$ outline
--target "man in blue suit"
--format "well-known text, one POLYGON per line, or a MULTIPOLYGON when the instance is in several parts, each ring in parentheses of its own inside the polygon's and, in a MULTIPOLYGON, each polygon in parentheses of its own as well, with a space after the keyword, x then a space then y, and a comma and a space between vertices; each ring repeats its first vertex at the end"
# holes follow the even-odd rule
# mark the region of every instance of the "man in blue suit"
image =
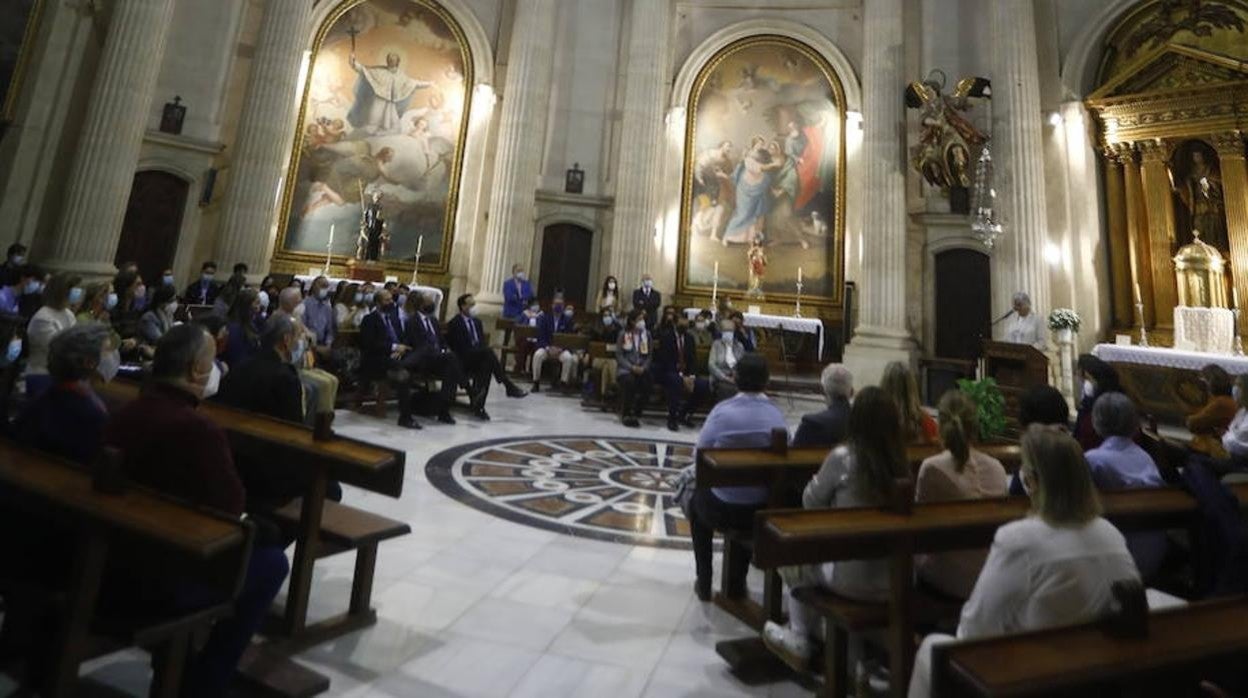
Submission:
POLYGON ((520 316, 528 300, 535 297, 532 286, 524 271, 523 265, 515 264, 512 269, 512 277, 504 282, 503 295, 504 301, 502 317, 515 320, 520 316))

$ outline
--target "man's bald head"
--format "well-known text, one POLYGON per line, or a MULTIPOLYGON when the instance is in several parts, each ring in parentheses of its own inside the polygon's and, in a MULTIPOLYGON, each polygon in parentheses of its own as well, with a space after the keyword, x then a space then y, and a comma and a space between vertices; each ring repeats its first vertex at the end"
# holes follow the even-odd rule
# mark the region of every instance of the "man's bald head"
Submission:
POLYGON ((279 307, 284 311, 291 314, 302 301, 302 293, 298 288, 292 287, 287 287, 280 292, 279 299, 279 307))

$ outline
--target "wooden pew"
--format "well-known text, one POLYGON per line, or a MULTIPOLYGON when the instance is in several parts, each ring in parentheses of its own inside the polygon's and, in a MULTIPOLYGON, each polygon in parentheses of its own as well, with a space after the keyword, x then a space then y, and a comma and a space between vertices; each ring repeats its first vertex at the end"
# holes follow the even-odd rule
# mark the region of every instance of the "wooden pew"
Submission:
MULTIPOLYGON (((1001 462, 1007 473, 1016 472, 1021 466, 1021 448, 1017 442, 1011 443, 992 442, 983 444, 975 444, 975 449, 1001 462)), ((917 474, 921 462, 927 458, 941 453, 944 449, 943 445, 937 444, 933 445, 911 445, 906 447, 907 459, 911 466, 913 474, 917 474)))
MULTIPOLYGON (((295 651, 376 623, 376 612, 370 605, 378 542, 410 533, 409 525, 325 499, 329 479, 396 498, 402 494, 405 459, 404 452, 337 435, 329 441, 316 441, 309 427, 209 402, 201 404, 199 411, 225 430, 234 451, 257 463, 275 461, 298 464, 308 469, 310 485, 305 496, 278 512, 279 521, 296 531, 294 558, 284 613, 277 631, 288 637, 281 647, 295 651), (306 619, 315 560, 355 549, 357 555, 349 611, 309 626, 306 619)), ((97 389, 112 411, 137 397, 141 386, 131 381, 116 380, 97 389)))
MULTIPOLYGON (((1025 497, 916 504, 909 515, 869 508, 851 509, 762 511, 756 518, 753 564, 767 571, 783 566, 886 557, 890 560, 890 583, 893 591, 888 604, 888 630, 893 695, 904 697, 914 658, 914 620, 913 555, 989 546, 998 527, 1027 515, 1031 504, 1025 497)), ((1185 525, 1197 510, 1196 499, 1176 487, 1100 493, 1105 517, 1122 531, 1172 528, 1185 525)), ((1248 483, 1230 486, 1242 504, 1248 501, 1248 483)))
POLYGON ((1112 632, 1105 621, 986 639, 957 642, 934 647, 932 684, 933 698, 1038 698, 1042 696, 1169 696, 1182 695, 1180 686, 1192 689, 1200 677, 1199 670, 1213 664, 1242 667, 1242 658, 1248 651, 1248 596, 1157 611, 1148 615, 1148 633, 1141 637, 1112 632), (1179 677, 1180 687, 1166 680, 1179 677))
MULTIPOLYGON (((55 698, 75 695, 80 664, 104 647, 139 645, 153 649, 152 696, 176 696, 192 635, 230 612, 229 600, 237 595, 245 575, 252 542, 251 527, 237 519, 192 507, 139 487, 130 487, 120 494, 104 494, 94 488, 92 475, 64 461, 0 440, 0 483, 15 496, 16 509, 36 519, 31 524, 38 526, 40 518, 55 521, 74 533, 73 549, 64 552, 72 557, 67 588, 58 593, 41 587, 33 591, 55 597, 59 611, 47 681, 42 693, 55 698), (221 592, 222 603, 176 615, 139 619, 100 618, 97 614, 97 599, 110 550, 141 551, 145 559, 157 559, 221 592)), ((15 593, 22 573, 31 570, 16 569, 0 574, 8 593, 15 593)), ((6 530, 4 536, 13 539, 21 533, 6 530)), ((327 679, 320 690, 329 688, 327 679)))

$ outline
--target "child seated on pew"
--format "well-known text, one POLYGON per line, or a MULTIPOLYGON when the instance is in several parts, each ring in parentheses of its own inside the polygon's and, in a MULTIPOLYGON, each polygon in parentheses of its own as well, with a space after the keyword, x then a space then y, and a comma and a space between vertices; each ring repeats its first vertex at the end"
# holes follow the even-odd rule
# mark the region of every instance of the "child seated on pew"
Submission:
MULTIPOLYGON (((880 506, 888 503, 893 495, 894 479, 908 476, 909 472, 904 450, 900 416, 894 401, 879 387, 867 387, 859 393, 850 410, 846 443, 831 451, 818 472, 807 485, 803 494, 803 506, 808 509, 880 506)), ((879 602, 887 600, 889 592, 889 564, 887 558, 782 568, 780 572, 791 591, 805 587, 822 587, 856 601, 879 602)), ((812 652, 812 639, 820 635, 816 613, 791 595, 789 599, 790 620, 788 626, 769 621, 764 627, 763 639, 768 648, 797 671, 806 671, 812 652)))
MULTIPOLYGON (((979 428, 977 407, 974 401, 959 390, 951 390, 940 399, 938 407, 939 433, 946 450, 923 461, 918 472, 915 496, 916 503, 1002 497, 1006 495, 1008 483, 1006 471, 999 461, 975 449, 971 445, 978 437, 979 428)), ((969 596, 986 558, 987 549, 954 551, 921 556, 915 562, 920 579, 940 593, 963 600, 969 596)))
MULTIPOLYGON (((1032 501, 1031 513, 1025 518, 998 528, 987 560, 967 603, 963 607, 956 639, 984 638, 1091 621, 1110 611, 1113 600, 1111 587, 1114 582, 1141 578, 1121 533, 1100 515, 1101 506, 1088 464, 1078 443, 1064 431, 1032 424, 1022 437, 1022 482, 1032 501)), ((930 695, 932 645, 956 640, 948 635, 933 634, 925 638, 918 652, 909 685, 909 698, 925 698, 930 695)))

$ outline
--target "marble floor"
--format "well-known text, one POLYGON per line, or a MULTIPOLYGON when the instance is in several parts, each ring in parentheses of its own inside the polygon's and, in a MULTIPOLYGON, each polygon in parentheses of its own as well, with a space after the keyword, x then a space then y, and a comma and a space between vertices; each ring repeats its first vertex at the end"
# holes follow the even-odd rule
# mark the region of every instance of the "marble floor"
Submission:
MULTIPOLYGON (((428 483, 423 466, 431 455, 456 446, 487 439, 564 434, 643 437, 694 442, 695 429, 672 435, 659 420, 649 420, 640 431, 626 429, 607 413, 581 410, 578 400, 541 394, 510 401, 494 390, 489 407, 494 421, 482 424, 464 415, 456 426, 425 424, 425 430, 410 432, 370 417, 340 411, 335 427, 342 433, 407 451, 405 494, 398 500, 347 488, 344 502, 411 523, 412 534, 381 545, 373 599, 380 618, 375 626, 305 652, 296 659, 332 678, 329 696, 386 697, 476 697, 795 696, 807 693, 790 682, 751 688, 736 680, 713 650, 716 642, 749 634, 741 623, 694 597, 691 552, 577 538, 496 518, 447 497, 428 483)), ((317 563, 311 615, 323 618, 346 609, 354 556, 343 555, 317 563)), ((146 657, 121 653, 84 667, 92 679, 131 696, 145 694, 146 657)), ((817 400, 803 396, 777 400, 795 425, 800 414, 818 408, 817 400)), ((762 583, 755 570, 750 584, 756 594, 762 583)))

